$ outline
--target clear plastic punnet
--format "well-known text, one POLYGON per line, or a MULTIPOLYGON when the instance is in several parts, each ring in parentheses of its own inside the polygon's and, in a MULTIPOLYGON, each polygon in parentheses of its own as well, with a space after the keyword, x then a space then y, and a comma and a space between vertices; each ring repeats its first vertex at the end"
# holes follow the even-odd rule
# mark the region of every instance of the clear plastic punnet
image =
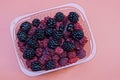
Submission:
POLYGON ((13 43, 15 51, 15 52, 17 59, 19 65, 21 70, 22 70, 22 72, 29 76, 36 76, 47 73, 62 69, 70 67, 76 65, 86 62, 92 59, 94 56, 96 52, 96 46, 93 34, 91 30, 90 25, 88 21, 87 17, 84 10, 80 5, 72 3, 68 3, 68 4, 63 5, 47 9, 38 11, 30 14, 25 15, 18 17, 12 21, 10 28, 11 36, 13 43), (88 39, 88 41, 84 47, 84 48, 86 51, 86 57, 83 58, 72 64, 71 64, 61 67, 50 70, 44 70, 35 72, 30 70, 31 69, 28 69, 25 63, 24 59, 23 59, 21 54, 22 54, 19 50, 18 46, 17 45, 17 39, 16 34, 18 30, 21 23, 25 21, 33 22, 31 21, 35 18, 39 18, 41 20, 45 19, 43 18, 47 16, 54 17, 55 13, 59 12, 63 12, 66 16, 69 12, 73 11, 76 12, 78 13, 80 17, 79 18, 79 22, 81 25, 83 29, 85 35, 88 39))

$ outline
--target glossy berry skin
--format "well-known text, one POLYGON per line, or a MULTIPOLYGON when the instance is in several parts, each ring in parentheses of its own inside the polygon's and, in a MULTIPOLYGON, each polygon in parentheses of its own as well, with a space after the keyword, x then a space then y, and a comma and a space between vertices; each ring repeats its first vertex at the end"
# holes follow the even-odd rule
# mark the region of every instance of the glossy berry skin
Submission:
POLYGON ((59 27, 59 31, 63 32, 65 28, 64 24, 61 24, 59 27))
POLYGON ((45 37, 44 29, 38 29, 37 31, 36 29, 35 36, 38 40, 43 40, 45 37))
POLYGON ((30 67, 32 71, 40 71, 42 69, 42 65, 39 63, 41 62, 35 61, 31 63, 30 67))
POLYGON ((52 40, 49 40, 48 45, 49 48, 51 49, 55 49, 58 45, 58 41, 54 39, 50 39, 52 40))
POLYGON ((52 36, 54 30, 51 28, 46 28, 45 31, 45 36, 48 37, 52 36))
POLYGON ((20 25, 21 30, 25 32, 29 31, 31 27, 31 24, 30 23, 26 21, 27 22, 25 22, 20 25))
POLYGON ((71 51, 75 49, 75 46, 72 42, 68 41, 64 41, 62 47, 65 51, 71 51))
POLYGON ((78 20, 79 16, 76 12, 70 12, 68 16, 69 21, 73 23, 74 23, 78 22, 79 18, 78 20))
POLYGON ((56 22, 53 18, 49 18, 46 23, 46 25, 50 28, 55 28, 56 22))
POLYGON ((25 42, 27 38, 27 34, 25 32, 21 31, 20 31, 17 33, 17 37, 20 42, 25 42))
POLYGON ((63 33, 60 31, 58 30, 54 32, 53 35, 53 39, 57 39, 58 40, 62 38, 63 37, 63 33))
POLYGON ((36 18, 36 19, 33 20, 32 23, 33 26, 38 27, 40 24, 40 20, 36 18))
POLYGON ((27 40, 27 42, 26 42, 28 46, 34 49, 38 48, 38 44, 36 40, 33 39, 35 38, 29 38, 31 39, 27 40))
POLYGON ((72 32, 74 29, 74 24, 73 23, 69 23, 67 26, 67 31, 68 31, 72 32))
POLYGON ((81 30, 74 30, 72 33, 72 38, 77 41, 81 40, 84 36, 84 32, 81 30))
POLYGON ((61 22, 64 18, 64 14, 61 12, 57 12, 55 16, 55 20, 58 22, 61 22))
POLYGON ((33 59, 35 56, 35 51, 31 48, 29 48, 25 50, 23 54, 23 58, 29 60, 33 59))
POLYGON ((55 63, 51 60, 50 60, 46 62, 45 67, 47 70, 54 69, 55 67, 55 63))

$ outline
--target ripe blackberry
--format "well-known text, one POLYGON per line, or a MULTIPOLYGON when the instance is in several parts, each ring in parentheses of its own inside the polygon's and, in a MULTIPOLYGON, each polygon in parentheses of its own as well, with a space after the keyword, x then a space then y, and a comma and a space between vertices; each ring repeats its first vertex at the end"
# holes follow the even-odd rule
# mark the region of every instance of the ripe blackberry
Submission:
POLYGON ((54 69, 55 67, 55 63, 51 60, 50 60, 46 62, 45 67, 47 70, 54 69))
POLYGON ((59 27, 59 31, 63 32, 65 28, 64 24, 61 24, 59 27))
POLYGON ((60 31, 58 30, 53 33, 53 38, 58 40, 62 38, 63 37, 63 33, 60 31))
POLYGON ((64 18, 64 14, 61 12, 57 12, 55 16, 55 20, 58 22, 61 22, 64 18))
POLYGON ((40 20, 36 18, 36 20, 35 18, 32 22, 32 25, 38 27, 40 23, 40 20))
POLYGON ((25 32, 21 31, 20 30, 17 34, 17 37, 19 41, 24 42, 25 42, 27 38, 27 34, 25 32))
POLYGON ((62 47, 65 51, 71 51, 75 49, 75 45, 70 41, 64 41, 62 47))
POLYGON ((77 41, 78 41, 84 37, 84 32, 81 30, 74 30, 71 35, 72 35, 72 38, 77 41))
POLYGON ((29 48, 25 50, 23 54, 23 58, 26 59, 30 60, 34 58, 35 56, 35 51, 31 48, 29 48))
POLYGON ((36 40, 33 39, 35 38, 29 38, 31 39, 27 40, 26 44, 27 42, 27 45, 30 45, 28 46, 34 49, 38 48, 38 44, 36 40))
POLYGON ((58 46, 58 41, 54 39, 50 39, 52 40, 49 40, 48 45, 49 48, 54 49, 58 46))
POLYGON ((70 12, 68 16, 68 18, 70 21, 71 22, 76 23, 79 19, 78 20, 79 16, 76 12, 70 12))
POLYGON ((30 23, 26 21, 27 22, 22 23, 20 26, 21 30, 26 32, 30 30, 31 26, 31 24, 30 23))
POLYGON ((32 71, 40 71, 42 68, 42 66, 40 62, 36 61, 35 61, 31 63, 30 67, 32 71))
POLYGON ((53 29, 51 28, 47 28, 46 27, 45 32, 46 37, 48 37, 52 36, 53 32, 53 29))
POLYGON ((68 31, 72 32, 74 28, 74 24, 73 23, 69 23, 67 26, 67 31, 68 31))
POLYGON ((46 25, 50 28, 54 28, 56 24, 56 22, 53 18, 49 18, 46 23, 46 25))
POLYGON ((35 36, 38 40, 43 40, 45 38, 44 29, 38 29, 37 31, 36 29, 35 36))

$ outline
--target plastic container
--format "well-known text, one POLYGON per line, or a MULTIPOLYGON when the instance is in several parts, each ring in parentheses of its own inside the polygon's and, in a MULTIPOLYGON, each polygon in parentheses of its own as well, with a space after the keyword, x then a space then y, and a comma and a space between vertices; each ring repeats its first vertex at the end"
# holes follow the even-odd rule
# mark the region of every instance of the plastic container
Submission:
POLYGON ((67 4, 60 6, 47 9, 36 12, 22 16, 18 17, 14 20, 12 22, 10 27, 11 35, 12 38, 15 51, 18 63, 19 63, 20 68, 22 71, 23 72, 27 75, 30 76, 35 76, 51 72, 65 68, 76 65, 86 62, 92 59, 94 56, 96 52, 96 47, 95 42, 92 31, 91 30, 88 20, 85 14, 84 10, 80 5, 72 3, 68 3, 70 4, 67 4), (65 66, 58 68, 57 68, 50 70, 46 71, 42 71, 34 72, 29 70, 26 66, 24 62, 24 59, 22 59, 21 54, 21 53, 18 48, 17 46, 17 42, 16 33, 21 23, 25 21, 30 21, 30 22, 35 18, 39 18, 41 21, 44 17, 48 16, 52 17, 54 16, 56 12, 57 12, 59 11, 63 12, 66 16, 70 11, 74 11, 78 13, 80 17, 79 20, 79 22, 82 26, 83 30, 85 34, 86 37, 87 35, 88 40, 87 45, 86 43, 85 48, 87 55, 85 58, 79 60, 75 63, 65 66))

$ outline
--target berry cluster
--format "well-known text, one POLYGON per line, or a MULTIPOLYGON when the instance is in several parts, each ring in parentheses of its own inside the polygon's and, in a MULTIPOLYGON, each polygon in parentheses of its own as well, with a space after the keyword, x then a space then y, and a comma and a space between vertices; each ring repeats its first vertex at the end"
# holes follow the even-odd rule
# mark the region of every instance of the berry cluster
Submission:
POLYGON ((84 34, 83 30, 78 22, 79 20, 79 15, 75 12, 70 12, 67 16, 65 15, 61 12, 57 12, 55 16, 53 18, 49 17, 45 17, 44 20, 39 20, 41 19, 36 18, 31 22, 26 21, 21 24, 19 29, 17 33, 18 45, 18 46, 23 54, 22 54, 24 59, 26 60, 26 65, 33 71, 48 70, 56 68, 70 64, 74 63, 80 59, 84 58, 86 56, 86 52, 83 48, 85 44, 87 41, 87 39, 84 34))

